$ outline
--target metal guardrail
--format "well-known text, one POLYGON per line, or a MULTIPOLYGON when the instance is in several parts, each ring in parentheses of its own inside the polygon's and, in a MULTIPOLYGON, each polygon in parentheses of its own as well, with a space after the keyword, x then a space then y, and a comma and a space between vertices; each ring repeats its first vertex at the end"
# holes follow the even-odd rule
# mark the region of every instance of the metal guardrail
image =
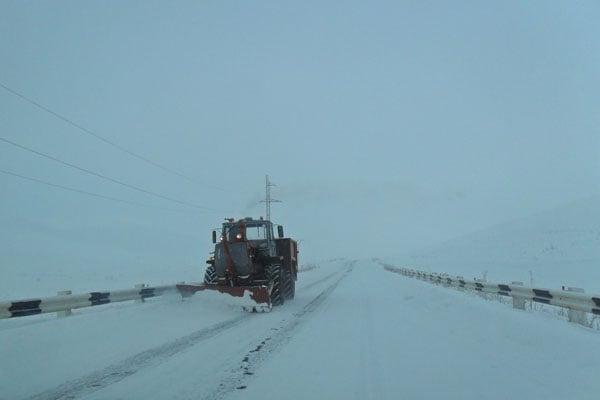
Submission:
MULTIPOLYGON (((489 293, 513 298, 513 306, 516 308, 525 309, 525 300, 565 308, 571 311, 576 311, 600 315, 600 294, 595 295, 585 294, 579 292, 525 287, 520 283, 514 282, 510 284, 465 279, 461 277, 453 277, 448 275, 396 267, 388 264, 382 263, 383 267, 389 271, 438 284, 471 290, 483 293, 489 293)), ((570 320, 581 323, 586 319, 584 313, 583 318, 579 315, 568 316, 570 320)))
POLYGON ((59 316, 69 315, 72 309, 102 305, 111 303, 135 300, 144 301, 144 299, 159 296, 168 291, 176 290, 175 285, 167 285, 152 287, 148 287, 144 285, 136 285, 136 288, 107 291, 102 291, 71 295, 69 291, 61 292, 56 296, 43 298, 39 298, 0 302, 0 319, 20 317, 45 313, 58 312, 59 316))
MULTIPOLYGON (((124 289, 108 291, 101 291, 79 294, 71 294, 71 291, 59 291, 57 296, 41 298, 35 298, 19 300, 0 301, 0 319, 20 317, 56 312, 59 317, 71 314, 71 310, 81 308, 102 305, 111 303, 136 300, 143 301, 147 298, 159 296, 169 291, 178 291, 176 284, 151 287, 144 284, 140 284, 131 289, 124 289)), ((301 272, 317 267, 313 264, 311 267, 298 271, 301 272)))

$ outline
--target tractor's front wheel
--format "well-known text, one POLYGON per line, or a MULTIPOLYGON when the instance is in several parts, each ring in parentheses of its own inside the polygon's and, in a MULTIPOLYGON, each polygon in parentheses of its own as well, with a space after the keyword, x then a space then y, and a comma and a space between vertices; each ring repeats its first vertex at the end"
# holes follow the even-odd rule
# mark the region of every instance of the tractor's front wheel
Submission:
POLYGON ((216 271, 214 265, 209 265, 206 269, 204 277, 204 284, 210 285, 211 284, 215 284, 216 282, 216 271))

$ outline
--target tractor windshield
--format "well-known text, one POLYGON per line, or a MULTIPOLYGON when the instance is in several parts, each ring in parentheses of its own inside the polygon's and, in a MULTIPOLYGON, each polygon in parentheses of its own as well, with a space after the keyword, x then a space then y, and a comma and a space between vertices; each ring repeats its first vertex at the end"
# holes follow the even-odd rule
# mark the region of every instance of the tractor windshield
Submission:
POLYGON ((268 229, 267 225, 261 224, 263 225, 247 226, 246 231, 247 240, 267 240, 268 236, 268 229))
POLYGON ((235 239, 237 234, 241 233, 238 225, 237 224, 234 224, 230 225, 224 226, 224 233, 228 241, 231 241, 235 239))
MULTIPOLYGON (((270 234, 271 225, 264 223, 253 223, 249 223, 245 224, 245 240, 266 240, 273 237, 271 232, 270 234)), ((224 225, 224 234, 228 241, 232 241, 239 238, 237 237, 238 233, 243 235, 242 230, 237 222, 233 224, 228 224, 224 225)))

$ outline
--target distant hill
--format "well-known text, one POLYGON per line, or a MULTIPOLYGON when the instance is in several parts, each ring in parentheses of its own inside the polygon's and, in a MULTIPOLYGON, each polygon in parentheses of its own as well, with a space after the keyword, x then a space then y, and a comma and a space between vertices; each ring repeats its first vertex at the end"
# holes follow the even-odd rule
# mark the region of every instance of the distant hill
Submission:
POLYGON ((556 288, 562 285, 582 287, 588 292, 600 293, 600 197, 594 197, 568 204, 555 209, 499 225, 471 234, 451 240, 439 245, 410 254, 389 259, 392 263, 413 268, 464 276, 469 278, 480 277, 486 270, 488 281, 505 281, 520 280, 529 286, 531 270, 535 286, 556 288))

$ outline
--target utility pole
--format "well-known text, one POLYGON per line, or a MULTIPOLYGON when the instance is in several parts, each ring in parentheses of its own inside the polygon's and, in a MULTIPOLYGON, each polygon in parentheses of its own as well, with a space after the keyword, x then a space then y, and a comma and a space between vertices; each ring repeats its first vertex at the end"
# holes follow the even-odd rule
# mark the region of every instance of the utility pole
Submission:
POLYGON ((269 177, 270 176, 266 175, 265 198, 264 200, 261 200, 261 203, 266 203, 266 219, 271 222, 270 213, 270 209, 271 203, 276 202, 281 202, 280 200, 276 200, 271 198, 271 187, 276 185, 270 182, 269 177))

